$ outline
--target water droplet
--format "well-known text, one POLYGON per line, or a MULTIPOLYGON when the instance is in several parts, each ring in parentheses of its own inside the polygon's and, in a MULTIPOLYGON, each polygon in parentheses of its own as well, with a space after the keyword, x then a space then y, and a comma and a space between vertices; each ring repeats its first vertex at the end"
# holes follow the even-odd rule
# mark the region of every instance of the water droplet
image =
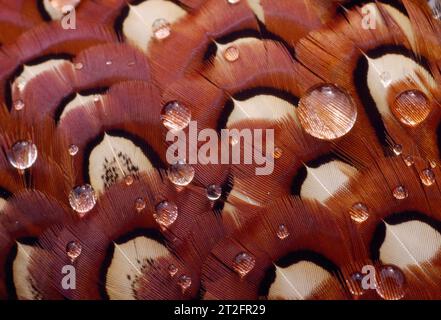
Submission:
POLYGON ((82 247, 80 243, 76 241, 72 241, 67 244, 66 249, 67 256, 70 258, 72 263, 79 257, 82 251, 82 247))
POLYGON ((361 223, 367 220, 369 216, 369 212, 368 208, 365 204, 361 203, 355 203, 351 208, 350 213, 351 219, 356 222, 359 223, 361 223))
POLYGON ((125 175, 124 180, 125 184, 128 186, 132 185, 134 181, 134 179, 133 175, 127 174, 129 175, 125 175))
POLYGON ((324 84, 311 88, 300 100, 297 110, 297 114, 301 125, 306 132, 312 136, 324 140, 332 140, 345 136, 353 127, 357 118, 357 109, 351 97, 345 92, 336 86, 331 84, 324 84))
POLYGON ((25 106, 24 101, 20 99, 14 102, 14 106, 15 110, 19 111, 23 109, 25 106))
POLYGON ((160 18, 154 21, 152 25, 152 31, 154 35, 154 37, 158 40, 162 40, 169 37, 171 33, 171 25, 166 19, 160 18))
POLYGON ((437 162, 434 160, 429 160, 429 164, 432 169, 435 169, 437 166, 437 162))
POLYGON ((106 60, 106 65, 111 65, 114 63, 110 60, 108 60, 107 62, 106 60))
POLYGON ((403 149, 402 145, 398 144, 397 144, 393 147, 393 151, 396 156, 398 156, 402 154, 403 150, 403 149))
POLYGON ((170 266, 169 264, 168 271, 171 277, 176 276, 174 275, 178 272, 178 268, 173 264, 171 264, 170 266))
POLYGON ((163 227, 168 227, 172 225, 176 220, 178 216, 178 208, 176 204, 172 202, 166 201, 161 201, 156 207, 156 213, 153 215, 157 223, 163 227))
POLYGON ((365 291, 362 286, 362 281, 364 276, 361 272, 356 272, 352 274, 348 280, 346 280, 346 283, 352 295, 359 296, 364 295, 365 291))
POLYGON ((140 212, 145 209, 146 205, 146 204, 143 198, 140 197, 135 200, 135 209, 139 212, 140 212))
POLYGON ((93 209, 96 203, 96 195, 94 189, 88 184, 83 185, 75 187, 69 194, 69 202, 72 209, 79 213, 79 217, 84 217, 86 213, 93 209))
POLYGON ((420 173, 420 178, 422 182, 425 186, 431 186, 435 183, 436 179, 435 178, 435 174, 431 168, 429 168, 422 170, 420 173))
POLYGON ((428 2, 432 10, 434 19, 441 20, 441 2, 438 0, 431 0, 428 2))
POLYGON ((78 152, 79 150, 78 146, 77 146, 73 144, 71 146, 70 144, 68 151, 71 156, 75 156, 78 152))
POLYGON ((237 47, 233 46, 229 46, 229 47, 225 49, 224 54, 223 54, 225 59, 230 62, 234 62, 238 60, 240 55, 239 49, 237 47))
POLYGON ((413 165, 415 161, 414 160, 413 156, 409 155, 407 156, 405 156, 404 159, 405 164, 409 167, 413 165))
POLYGON ((404 297, 405 293, 405 277, 401 270, 397 267, 390 265, 385 265, 380 268, 376 275, 376 280, 377 284, 376 289, 377 293, 385 300, 398 300, 404 297))
POLYGON ((161 119, 164 125, 167 129, 177 131, 185 129, 189 124, 191 120, 191 112, 187 107, 177 101, 173 101, 166 104, 163 109, 161 115, 161 119))
POLYGON ((76 63, 74 64, 74 68, 77 70, 82 70, 84 66, 81 62, 76 63))
POLYGON ((230 4, 236 4, 240 2, 240 0, 228 0, 226 1, 230 4))
POLYGON ((178 284, 181 288, 183 293, 191 286, 192 282, 191 277, 190 277, 186 275, 181 275, 183 276, 179 277, 178 284))
POLYGON ((30 141, 26 141, 22 140, 24 141, 19 141, 14 144, 10 150, 8 154, 8 159, 11 165, 15 168, 20 170, 24 170, 30 168, 35 162, 37 158, 38 154, 37 147, 30 141))
POLYGON ((405 91, 398 95, 393 104, 391 109, 393 114, 399 121, 405 125, 410 126, 416 126, 426 120, 430 113, 432 108, 432 106, 429 100, 424 93, 418 90, 409 90, 405 91))
POLYGON ((392 78, 389 72, 385 71, 381 73, 380 76, 381 81, 384 87, 388 87, 391 83, 392 82, 392 78))
POLYGON ((282 224, 278 226, 277 235, 278 238, 282 240, 287 238, 290 234, 288 228, 283 224, 282 224))
POLYGON ((191 183, 195 175, 195 171, 193 167, 185 162, 184 160, 179 160, 178 162, 170 166, 167 172, 168 177, 172 183, 178 186, 186 186, 191 183))
POLYGON ((282 157, 283 153, 283 149, 282 149, 279 147, 275 147, 273 154, 274 159, 280 159, 282 157))
POLYGON ((99 95, 95 95, 93 101, 96 103, 100 101, 100 96, 99 95))
POLYGON ((408 197, 408 193, 407 189, 403 186, 397 186, 393 191, 393 196, 398 200, 403 200, 407 198, 408 197))
POLYGON ((135 66, 136 63, 132 61, 133 62, 129 62, 128 65, 127 63, 128 67, 132 67, 135 66))
POLYGON ((246 276, 254 267, 256 262, 254 257, 253 257, 247 253, 243 252, 237 255, 234 259, 233 267, 236 272, 242 277, 246 276))
POLYGON ((222 189, 221 186, 214 184, 213 185, 209 185, 206 189, 206 194, 208 199, 212 201, 216 201, 217 200, 221 197, 222 193, 222 189))

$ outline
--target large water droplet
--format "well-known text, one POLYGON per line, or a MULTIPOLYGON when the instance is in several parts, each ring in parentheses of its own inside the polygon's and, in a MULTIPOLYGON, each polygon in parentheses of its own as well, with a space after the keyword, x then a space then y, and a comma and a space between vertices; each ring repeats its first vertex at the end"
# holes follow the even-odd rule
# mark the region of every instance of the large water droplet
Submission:
POLYGON ((146 204, 143 198, 140 197, 135 200, 135 208, 137 212, 140 212, 145 209, 146 205, 146 204))
POLYGON ((418 90, 409 90, 399 94, 393 103, 391 109, 393 114, 399 121, 405 125, 410 126, 416 126, 426 120, 429 115, 431 111, 432 106, 429 100, 424 93, 418 90))
POLYGON ((422 182, 425 186, 432 186, 435 182, 436 181, 435 174, 431 168, 426 168, 428 169, 425 169, 420 172, 420 178, 422 182))
POLYGON ((94 189, 88 184, 83 185, 75 187, 69 194, 69 202, 72 209, 78 212, 80 217, 84 217, 86 213, 93 209, 96 203, 96 195, 94 189))
POLYGON ((166 104, 163 109, 161 115, 161 119, 164 125, 167 129, 177 131, 185 129, 189 124, 191 120, 191 113, 189 109, 181 103, 177 102, 178 101, 174 101, 166 104))
POLYGON ((300 99, 297 113, 300 123, 305 131, 312 136, 324 140, 332 140, 345 136, 353 127, 357 118, 357 109, 351 97, 345 92, 336 86, 331 84, 324 84, 311 89, 300 99))
POLYGON ((79 62, 74 64, 74 68, 77 70, 82 70, 84 66, 83 63, 79 62))
POLYGON ((407 166, 410 167, 415 163, 414 157, 410 155, 408 155, 404 157, 404 161, 407 166))
POLYGON ((171 277, 172 277, 178 272, 178 268, 173 264, 170 264, 168 268, 168 271, 171 277))
POLYGON ((365 204, 361 203, 355 203, 351 208, 350 213, 351 219, 356 222, 359 223, 361 223, 367 220, 369 216, 369 212, 368 208, 365 204))
POLYGON ((69 146, 69 150, 68 151, 71 156, 75 156, 78 152, 79 150, 78 146, 77 146, 73 144, 69 146))
POLYGON ((37 147, 31 141, 27 141, 23 140, 24 141, 19 141, 14 144, 8 153, 8 159, 11 165, 17 169, 24 170, 30 168, 35 162, 37 158, 38 154, 37 147))
POLYGON ((183 293, 191 286, 192 282, 192 278, 186 275, 181 275, 183 276, 179 277, 178 284, 181 288, 183 293))
POLYGON ((362 281, 364 276, 363 274, 359 272, 354 272, 356 273, 351 274, 350 278, 346 281, 348 288, 352 295, 359 296, 363 295, 365 291, 362 286, 362 281))
POLYGON ((247 253, 243 252, 241 252, 234 258, 233 265, 234 270, 242 277, 246 276, 254 267, 256 262, 254 257, 253 257, 247 253))
POLYGON ((403 151, 403 149, 402 145, 398 144, 397 144, 395 145, 394 145, 392 149, 393 149, 394 154, 397 156, 401 155, 403 151))
POLYGON ((156 213, 153 215, 158 224, 162 226, 163 227, 168 227, 172 225, 176 220, 178 216, 178 208, 176 204, 172 202, 166 200, 161 202, 156 206, 156 213))
POLYGON ((389 72, 387 71, 385 71, 380 74, 380 79, 384 87, 388 87, 391 83, 392 82, 392 78, 389 72))
POLYGON ((178 186, 186 186, 191 183, 195 175, 195 171, 193 167, 185 162, 184 160, 179 160, 178 162, 170 166, 167 172, 168 177, 172 183, 178 186))
POLYGON ((404 297, 405 293, 405 277, 401 270, 397 267, 390 265, 385 265, 380 268, 376 275, 376 280, 377 284, 376 289, 377 293, 385 300, 398 300, 404 297))
POLYGON ((67 244, 66 249, 67 256, 71 259, 72 263, 79 257, 82 251, 82 247, 80 243, 76 241, 72 241, 67 244))
POLYGON ((278 226, 277 235, 278 238, 282 240, 286 239, 290 234, 288 228, 283 224, 282 224, 278 226))
POLYGON ((230 62, 234 62, 238 60, 240 55, 240 52, 238 48, 234 46, 230 46, 226 48, 224 52, 224 59, 230 62))
POLYGON ((221 186, 213 184, 214 185, 211 185, 206 188, 206 194, 208 199, 212 201, 216 201, 217 200, 221 197, 222 193, 222 189, 221 186))
POLYGON ((393 196, 398 200, 403 200, 407 198, 408 197, 408 193, 407 189, 403 186, 397 186, 393 191, 393 196))
POLYGON ((25 106, 25 104, 23 100, 19 99, 15 101, 14 104, 14 109, 18 111, 22 110, 25 106))
POLYGON ((129 174, 124 176, 124 181, 127 186, 129 186, 133 184, 134 180, 134 179, 133 175, 129 174))
POLYGON ((152 30, 154 37, 158 40, 162 40, 169 37, 171 33, 171 25, 166 19, 160 18, 153 21, 152 26, 152 30))

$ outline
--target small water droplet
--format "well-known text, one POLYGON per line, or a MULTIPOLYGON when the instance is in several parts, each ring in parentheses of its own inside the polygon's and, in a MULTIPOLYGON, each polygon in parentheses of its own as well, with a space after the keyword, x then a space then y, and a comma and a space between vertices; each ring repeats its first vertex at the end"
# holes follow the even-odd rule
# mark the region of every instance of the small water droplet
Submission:
POLYGON ((172 202, 166 200, 161 202, 156 206, 156 213, 153 215, 156 221, 160 226, 164 227, 168 227, 172 225, 176 220, 178 216, 178 208, 176 204, 172 202))
POLYGON ((435 175, 435 174, 431 168, 426 168, 428 169, 425 169, 420 172, 420 178, 422 182, 425 186, 431 186, 436 182, 435 175))
POLYGON ((174 277, 177 272, 178 272, 178 268, 173 264, 170 264, 168 268, 168 271, 171 277, 174 277))
POLYGON ((93 209, 96 203, 96 195, 94 190, 90 184, 86 184, 81 186, 77 186, 70 191, 69 197, 69 201, 71 208, 78 213, 81 218, 85 216, 86 213, 93 209))
POLYGON ((166 19, 160 18, 153 21, 152 26, 152 31, 154 36, 157 40, 161 40, 165 39, 169 37, 171 33, 171 25, 166 19))
POLYGON ((80 243, 76 241, 72 241, 67 244, 66 249, 67 256, 70 258, 72 263, 79 257, 82 251, 82 247, 80 243))
POLYGON ((404 159, 405 164, 409 167, 413 165, 415 163, 414 158, 413 156, 409 155, 407 156, 405 156, 404 159))
POLYGON ((222 189, 221 186, 214 184, 213 185, 209 185, 206 189, 206 194, 208 199, 212 201, 216 201, 217 200, 221 197, 222 193, 222 189))
POLYGON ((166 104, 163 109, 161 115, 161 119, 164 125, 167 129, 177 131, 185 129, 189 124, 191 120, 191 113, 189 109, 181 103, 173 101, 166 104))
POLYGON ((230 4, 236 4, 240 2, 240 0, 228 0, 226 1, 230 4))
POLYGON ((432 106, 429 100, 424 93, 418 90, 409 90, 403 92, 397 96, 394 102, 393 102, 391 110, 394 115, 399 121, 405 125, 415 127, 413 126, 417 126, 425 120, 426 120, 432 110, 432 106))
POLYGON ((359 296, 364 295, 365 291, 362 286, 362 281, 364 276, 363 274, 359 272, 354 272, 356 273, 351 274, 350 278, 346 281, 348 288, 352 295, 359 296))
POLYGON ((73 144, 71 146, 70 144, 68 151, 71 156, 75 156, 78 152, 79 150, 78 146, 77 146, 73 144))
POLYGON ((234 270, 242 277, 246 276, 254 267, 256 262, 254 257, 253 257, 247 253, 243 252, 241 252, 234 258, 233 265, 234 270))
POLYGON ((393 191, 393 196, 398 200, 403 200, 407 198, 408 197, 408 193, 407 189, 403 186, 397 186, 393 191))
POLYGON ((108 60, 107 62, 106 60, 106 65, 111 65, 114 63, 110 60, 108 60))
POLYGON ((19 141, 14 144, 8 153, 8 159, 11 165, 15 168, 20 170, 24 170, 30 168, 35 162, 37 158, 38 154, 37 147, 31 141, 27 141, 23 140, 24 141, 19 141))
POLYGON ((367 206, 365 204, 361 203, 355 203, 351 208, 350 213, 351 219, 356 222, 359 223, 361 223, 367 220, 369 216, 369 210, 367 206))
POLYGON ((179 160, 178 162, 170 166, 167 172, 168 177, 170 181, 174 184, 178 186, 186 186, 191 183, 195 175, 195 171, 193 167, 185 162, 184 160, 179 160))
POLYGON ((135 66, 136 63, 132 61, 133 62, 129 62, 128 65, 127 63, 128 67, 132 67, 135 66))
POLYGON ((389 72, 385 71, 381 73, 380 76, 381 81, 384 87, 388 87, 391 83, 392 82, 392 78, 389 72))
POLYGON ((139 212, 140 212, 145 209, 146 205, 146 204, 143 198, 141 197, 140 197, 135 200, 135 209, 139 212))
POLYGON ((300 123, 304 130, 313 137, 323 140, 332 140, 343 137, 353 128, 357 118, 357 109, 350 95, 345 92, 336 86, 331 84, 323 84, 312 88, 300 99, 297 113, 300 123))
POLYGON ((393 151, 396 156, 400 156, 402 154, 403 150, 403 149, 402 145, 398 144, 397 143, 394 147, 393 145, 393 151))
POLYGON ((74 68, 77 70, 82 70, 84 66, 83 63, 79 62, 74 64, 74 68))
POLYGON ((233 46, 229 46, 229 47, 225 49, 224 54, 223 54, 225 59, 230 62, 234 62, 238 60, 240 55, 239 49, 237 47, 233 46))
POLYGON ((93 101, 96 103, 100 101, 100 96, 99 95, 95 95, 93 101))
POLYGON ((286 239, 290 234, 288 228, 283 224, 282 224, 278 226, 277 235, 278 238, 282 240, 286 239))
POLYGON ((429 160, 429 164, 432 169, 435 169, 437 166, 437 162, 434 160, 429 160))
POLYGON ((283 153, 283 149, 282 149, 279 147, 275 147, 273 154, 273 158, 276 159, 280 159, 282 157, 283 153))
POLYGON ((133 175, 129 174, 127 175, 125 175, 124 180, 125 184, 128 186, 132 185, 134 181, 134 179, 133 175))
POLYGON ((15 110, 19 111, 23 109, 25 106, 25 104, 23 100, 19 99, 20 100, 17 100, 14 102, 14 106, 15 110))
POLYGON ((401 270, 397 267, 390 265, 386 265, 381 267, 379 271, 376 274, 376 281, 377 283, 376 290, 379 296, 386 300, 398 300, 404 297, 405 293, 406 285, 405 277, 401 270))
POLYGON ((183 293, 191 286, 192 282, 192 278, 186 275, 181 275, 183 276, 179 277, 178 284, 181 288, 183 293))

